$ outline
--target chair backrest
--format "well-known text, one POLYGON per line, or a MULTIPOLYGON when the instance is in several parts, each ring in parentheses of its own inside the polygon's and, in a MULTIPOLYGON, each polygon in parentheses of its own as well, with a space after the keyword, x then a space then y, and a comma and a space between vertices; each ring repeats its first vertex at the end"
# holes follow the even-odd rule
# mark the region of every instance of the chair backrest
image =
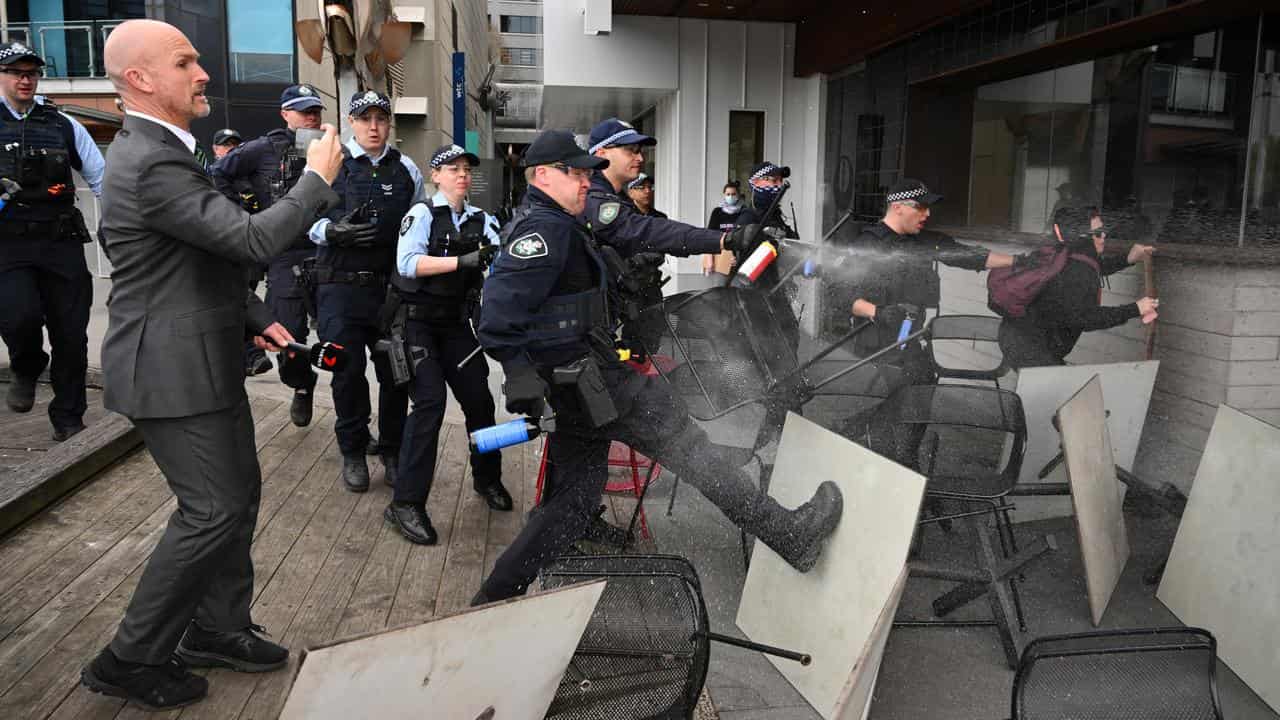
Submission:
POLYGON ((559 557, 539 574, 542 588, 560 587, 599 578, 607 579, 606 586, 546 716, 547 720, 682 720, 692 716, 705 682, 709 660, 708 618, 696 571, 684 557, 659 555, 600 555, 559 557))
POLYGON ((1026 420, 1020 398, 1015 393, 988 386, 951 384, 947 385, 911 385, 898 388, 871 413, 865 433, 868 448, 906 466, 915 468, 929 477, 931 486, 945 480, 954 489, 966 487, 969 494, 990 497, 1006 494, 1017 484, 1026 445, 1026 420), (929 442, 923 444, 929 457, 923 460, 918 455, 926 429, 930 431, 929 442))
POLYGON ((1065 718, 1084 720, 1223 720, 1216 689, 1216 640, 1206 629, 1178 627, 1109 631, 1047 637, 1034 640, 1025 649, 1015 677, 1012 695, 1012 719, 1017 720, 1061 720, 1065 718))
POLYGON ((1011 368, 1006 364, 998 342, 1001 317, 982 315, 939 315, 930 321, 928 337, 931 363, 938 377, 990 381, 999 384, 999 380, 1010 372, 1011 368), (980 367, 958 367, 955 355, 962 351, 964 360, 977 362, 979 358, 984 358, 980 367), (994 358, 996 364, 992 367, 985 358, 994 358))

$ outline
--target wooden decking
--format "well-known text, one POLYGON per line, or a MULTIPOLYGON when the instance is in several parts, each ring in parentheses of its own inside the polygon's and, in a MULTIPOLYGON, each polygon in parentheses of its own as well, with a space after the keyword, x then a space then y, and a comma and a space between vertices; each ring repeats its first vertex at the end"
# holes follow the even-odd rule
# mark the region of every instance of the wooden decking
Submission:
MULTIPOLYGON (((342 488, 331 411, 319 409, 309 428, 295 428, 288 420, 288 403, 258 398, 253 403, 264 486, 253 556, 256 574, 254 620, 294 651, 289 669, 258 675, 211 671, 209 698, 182 711, 153 716, 78 687, 79 669, 109 641, 175 503, 149 454, 140 449, 0 541, 0 718, 275 718, 281 708, 300 648, 341 637, 423 620, 465 607, 494 561, 516 534, 533 499, 541 443, 530 443, 503 453, 504 479, 518 506, 515 513, 491 513, 472 489, 464 429, 453 424, 444 427, 436 479, 428 509, 442 541, 435 547, 414 546, 401 538, 381 517, 391 493, 382 480, 381 464, 371 457, 372 491, 358 496, 342 488)), ((613 510, 621 523, 628 519, 633 500, 612 498, 613 510)))
MULTIPOLYGON (((48 405, 53 395, 51 387, 45 382, 37 384, 36 404, 30 412, 17 414, 0 402, 0 474, 12 471, 21 466, 42 457, 49 451, 59 445, 52 440, 52 429, 48 415, 48 405)), ((84 419, 85 424, 90 427, 101 421, 106 413, 102 406, 100 389, 89 387, 88 392, 88 407, 84 419)), ((0 397, 8 391, 7 369, 0 377, 0 397)))

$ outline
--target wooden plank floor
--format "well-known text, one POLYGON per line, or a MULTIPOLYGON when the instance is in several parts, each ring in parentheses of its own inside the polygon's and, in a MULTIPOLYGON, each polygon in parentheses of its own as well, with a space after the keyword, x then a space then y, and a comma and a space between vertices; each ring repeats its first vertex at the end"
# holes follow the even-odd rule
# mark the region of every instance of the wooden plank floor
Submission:
MULTIPOLYGON (((0 541, 0 714, 0 718, 275 718, 280 713, 300 648, 345 636, 420 621, 464 608, 497 557, 513 539, 533 503, 541 441, 503 452, 504 480, 518 507, 516 513, 491 513, 471 488, 465 429, 448 423, 442 432, 437 474, 428 509, 440 536, 440 544, 426 548, 405 542, 381 517, 390 496, 379 461, 371 458, 372 491, 358 496, 342 489, 331 411, 319 409, 309 428, 297 428, 288 421, 288 403, 258 397, 252 401, 264 481, 261 508, 252 552, 256 574, 254 619, 293 651, 289 668, 258 676, 211 670, 209 698, 182 711, 152 715, 84 690, 78 684, 80 668, 110 640, 175 503, 148 452, 137 451, 0 541)), ((616 522, 626 523, 635 500, 610 498, 616 522)))
MULTIPOLYGON (((53 397, 51 386, 42 381, 37 386, 35 406, 27 413, 15 413, 0 401, 0 474, 13 470, 28 462, 42 457, 44 453, 57 444, 52 439, 52 428, 48 415, 48 406, 53 397)), ((102 390, 90 386, 87 391, 87 408, 84 418, 85 425, 91 425, 102 419, 106 412, 102 406, 102 390)), ((0 382, 0 397, 8 392, 8 381, 4 380, 0 382)))

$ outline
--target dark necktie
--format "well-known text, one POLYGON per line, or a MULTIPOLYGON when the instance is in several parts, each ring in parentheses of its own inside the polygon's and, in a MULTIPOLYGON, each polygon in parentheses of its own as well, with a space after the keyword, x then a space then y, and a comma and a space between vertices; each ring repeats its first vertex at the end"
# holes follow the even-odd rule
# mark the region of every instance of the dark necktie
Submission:
POLYGON ((205 170, 208 171, 210 167, 209 159, 201 145, 197 142, 193 153, 196 159, 205 170))

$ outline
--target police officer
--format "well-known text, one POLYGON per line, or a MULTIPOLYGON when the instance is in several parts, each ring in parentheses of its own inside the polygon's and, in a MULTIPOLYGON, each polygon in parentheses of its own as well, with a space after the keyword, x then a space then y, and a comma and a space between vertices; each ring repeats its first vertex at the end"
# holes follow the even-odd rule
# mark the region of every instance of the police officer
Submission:
POLYGON ((626 185, 627 195, 640 214, 661 218, 667 218, 668 216, 654 207, 654 179, 643 172, 633 180, 626 185))
MULTIPOLYGON (((365 453, 370 438, 369 425, 371 409, 364 348, 373 349, 382 336, 380 313, 395 264, 398 229, 410 207, 424 198, 423 177, 413 160, 388 145, 391 126, 391 103, 386 95, 370 91, 354 94, 349 103, 349 123, 354 136, 345 144, 343 167, 333 186, 343 202, 311 227, 310 237, 319 248, 312 279, 317 295, 318 333, 322 341, 335 343, 347 348, 349 361, 345 369, 332 375, 337 443, 343 458, 342 476, 347 490, 364 493, 370 485, 365 453)), ((374 365, 379 387, 379 433, 386 443, 380 447, 387 482, 394 485, 397 476, 399 445, 407 410, 408 390, 393 383, 385 354, 374 354, 374 365)))
MULTIPOLYGON (((695 486, 737 524, 758 537, 800 570, 810 569, 840 517, 842 505, 838 488, 824 482, 813 499, 794 511, 782 508, 717 451, 661 378, 639 375, 619 360, 612 340, 617 323, 607 299, 612 280, 592 232, 576 219, 586 211, 591 172, 605 169, 611 161, 582 152, 568 131, 542 132, 524 153, 529 211, 512 223, 509 240, 487 279, 478 335, 487 352, 504 366, 507 410, 529 416, 541 416, 548 395, 558 423, 548 442, 549 490, 516 539, 502 555, 471 604, 500 600, 523 593, 541 566, 582 535, 598 505, 607 476, 605 470, 610 442, 618 439, 668 467, 695 486)), ((698 234, 658 234, 644 239, 613 237, 615 249, 626 256, 643 249, 680 254, 715 252, 751 240, 745 235, 698 234)))
POLYGON ((224 128, 216 132, 212 138, 212 143, 215 161, 221 159, 235 148, 241 145, 242 141, 242 137, 236 130, 229 128, 224 128))
POLYGON ((37 378, 48 365, 54 396, 48 411, 55 441, 62 441, 84 429, 83 416, 86 409, 87 329, 92 301, 92 282, 81 245, 91 240, 82 216, 75 206, 75 183, 71 170, 78 171, 96 195, 100 194, 105 159, 86 129, 36 92, 45 61, 21 42, 0 46, 0 177, 7 202, 0 211, 0 334, 9 351, 12 376, 5 403, 12 411, 24 413, 33 409, 37 378), (50 354, 44 353, 42 325, 48 328, 50 354))
MULTIPOLYGON (((288 86, 281 96, 281 115, 287 125, 248 142, 222 158, 211 169, 216 187, 233 199, 242 193, 235 187, 238 180, 247 180, 263 210, 286 194, 299 179, 305 165, 305 156, 295 148, 295 131, 300 128, 319 129, 324 107, 317 90, 309 84, 288 86)), ((315 247, 307 236, 300 236, 291 250, 280 255, 269 264, 267 271, 267 303, 274 317, 300 342, 305 342, 309 334, 306 289, 298 281, 292 269, 315 255, 315 247)), ((316 375, 305 363, 288 362, 283 352, 278 358, 282 381, 296 391, 289 411, 294 425, 305 426, 311 422, 316 375)))
MULTIPOLYGON (((870 319, 875 325, 854 337, 854 350, 864 356, 896 343, 905 319, 912 318, 912 331, 921 329, 928 308, 938 308, 940 301, 940 280, 935 263, 977 271, 1011 265, 1014 257, 959 243, 947 235, 925 229, 932 205, 944 199, 918 180, 906 178, 893 185, 886 195, 886 212, 881 221, 866 227, 848 247, 847 265, 854 270, 834 286, 838 294, 830 298, 856 318, 870 319)), ((875 367, 887 394, 904 385, 935 383, 936 379, 926 348, 919 339, 886 356, 875 367)), ((916 433, 899 447, 899 461, 911 465, 921 434, 916 433)), ((850 420, 844 430, 856 438, 862 436, 870 409, 850 420)))
MULTIPOLYGON (((430 158, 431 180, 438 190, 429 203, 415 204, 400 226, 395 286, 403 304, 405 339, 411 347, 425 348, 425 358, 418 363, 412 385, 413 406, 406 423, 400 450, 401 473, 385 515, 409 541, 421 544, 434 544, 438 538, 425 509, 434 476, 438 438, 446 407, 446 383, 463 409, 467 432, 495 425, 495 404, 488 387, 488 367, 475 338, 473 316, 484 280, 483 271, 498 251, 498 221, 491 215, 465 202, 478 157, 455 144, 438 148, 430 158)), ((501 454, 471 454, 473 488, 492 510, 510 511, 514 503, 501 481, 501 454)))

